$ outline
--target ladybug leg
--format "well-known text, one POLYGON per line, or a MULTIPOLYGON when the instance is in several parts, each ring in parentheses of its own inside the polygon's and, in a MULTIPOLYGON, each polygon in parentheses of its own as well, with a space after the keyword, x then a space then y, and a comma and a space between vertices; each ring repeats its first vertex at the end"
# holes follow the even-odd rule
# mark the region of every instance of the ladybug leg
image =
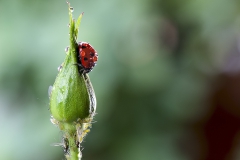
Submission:
POLYGON ((72 65, 76 65, 80 67, 84 67, 79 63, 75 63, 72 65))
POLYGON ((79 63, 77 63, 77 65, 83 68, 83 66, 79 63))
POLYGON ((78 65, 80 67, 79 71, 80 73, 84 73, 85 71, 83 67, 80 63, 75 64, 78 65))
POLYGON ((76 65, 82 68, 78 70, 80 71, 78 72, 83 73, 84 71, 83 66, 82 65, 78 63, 74 63, 73 65, 76 65))
POLYGON ((85 74, 87 73, 85 69, 81 68, 79 71, 80 73, 85 74))

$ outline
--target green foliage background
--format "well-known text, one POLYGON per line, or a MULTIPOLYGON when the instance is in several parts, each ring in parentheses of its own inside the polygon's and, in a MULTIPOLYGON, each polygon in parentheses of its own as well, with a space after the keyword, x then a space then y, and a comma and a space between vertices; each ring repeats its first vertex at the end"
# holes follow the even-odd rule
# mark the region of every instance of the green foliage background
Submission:
MULTIPOLYGON (((240 1, 208 0, 185 0, 181 1, 147 0, 77 0, 69 1, 74 8, 75 19, 81 12, 85 12, 81 24, 79 32, 79 40, 89 42, 98 51, 99 57, 98 64, 89 75, 95 90, 97 99, 97 113, 93 127, 84 142, 83 159, 88 160, 147 160, 188 160, 200 153, 188 150, 181 146, 182 141, 196 149, 192 128, 207 118, 210 109, 208 99, 212 91, 214 79, 223 72, 235 72, 238 68, 228 66, 229 58, 233 49, 239 43, 240 25, 240 1)), ((38 0, 11 0, 5 1, 1 0, 0 5, 0 141, 0 159, 11 160, 24 160, 28 159, 41 160, 63 159, 63 150, 59 147, 52 147, 51 144, 61 142, 61 132, 50 123, 49 101, 47 92, 49 85, 52 85, 57 74, 57 67, 63 62, 65 55, 64 49, 69 45, 68 24, 68 7, 65 1, 54 0, 50 1, 38 0)))

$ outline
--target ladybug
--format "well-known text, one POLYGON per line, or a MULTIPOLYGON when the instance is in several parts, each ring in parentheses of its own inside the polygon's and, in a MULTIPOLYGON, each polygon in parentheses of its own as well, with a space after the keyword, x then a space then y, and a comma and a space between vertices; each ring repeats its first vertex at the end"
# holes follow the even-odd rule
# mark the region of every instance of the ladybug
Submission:
POLYGON ((96 64, 96 63, 98 60, 98 55, 96 51, 89 43, 85 42, 79 42, 78 45, 78 52, 79 50, 78 59, 78 64, 81 68, 80 71, 84 73, 88 73, 93 69, 96 64))

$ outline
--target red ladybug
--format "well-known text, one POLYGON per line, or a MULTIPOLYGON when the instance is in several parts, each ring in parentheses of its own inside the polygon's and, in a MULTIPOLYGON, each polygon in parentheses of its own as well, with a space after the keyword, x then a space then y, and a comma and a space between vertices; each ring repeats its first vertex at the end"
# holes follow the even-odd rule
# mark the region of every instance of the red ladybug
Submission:
POLYGON ((78 57, 79 62, 79 66, 83 67, 79 70, 82 71, 84 73, 89 73, 93 68, 95 66, 98 59, 98 55, 96 51, 89 43, 85 42, 79 42, 78 45, 79 53, 78 57))

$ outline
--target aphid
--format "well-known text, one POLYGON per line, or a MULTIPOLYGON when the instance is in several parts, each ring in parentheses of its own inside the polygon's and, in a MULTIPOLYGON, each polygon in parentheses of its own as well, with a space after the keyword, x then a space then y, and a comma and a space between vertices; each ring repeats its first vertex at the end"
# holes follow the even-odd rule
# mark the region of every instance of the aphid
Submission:
POLYGON ((63 139, 63 145, 64 153, 67 154, 69 153, 69 142, 67 138, 65 136, 63 139))

